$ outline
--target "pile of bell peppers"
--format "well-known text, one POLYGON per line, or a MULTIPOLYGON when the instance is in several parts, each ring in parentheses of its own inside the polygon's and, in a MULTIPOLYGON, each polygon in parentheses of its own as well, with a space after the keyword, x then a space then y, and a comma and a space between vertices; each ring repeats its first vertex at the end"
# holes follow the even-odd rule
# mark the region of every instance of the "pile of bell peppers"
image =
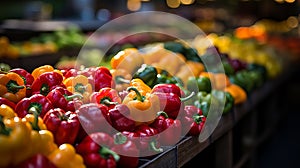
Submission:
MULTIPOLYGON (((171 146, 179 142, 182 136, 198 136, 204 127, 213 98, 219 102, 226 101, 223 110, 223 114, 229 113, 235 105, 245 102, 250 91, 262 85, 266 78, 265 68, 259 65, 242 63, 237 60, 229 60, 228 56, 222 56, 226 74, 206 72, 201 64, 201 60, 196 59, 195 51, 187 48, 179 49, 178 53, 190 52, 185 59, 190 68, 194 67, 192 76, 187 76, 183 69, 169 69, 172 73, 155 66, 155 61, 148 65, 149 59, 136 49, 130 48, 116 54, 111 61, 112 70, 102 66, 60 70, 48 65, 41 66, 35 69, 31 73, 21 68, 16 68, 5 72, 1 71, 0 76, 0 145, 0 167, 56 167, 60 168, 77 167, 138 167, 140 157, 158 154, 163 151, 163 146, 171 146)), ((177 43, 170 43, 163 46, 170 50, 175 50, 177 43)))

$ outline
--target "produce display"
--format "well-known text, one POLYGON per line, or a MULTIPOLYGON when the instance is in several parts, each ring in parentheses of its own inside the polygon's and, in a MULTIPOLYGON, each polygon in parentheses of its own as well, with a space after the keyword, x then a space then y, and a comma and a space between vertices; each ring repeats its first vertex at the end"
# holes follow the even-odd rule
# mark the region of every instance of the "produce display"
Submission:
POLYGON ((4 36, 0 37, 0 58, 8 58, 15 59, 21 57, 41 55, 42 54, 56 53, 60 50, 67 47, 81 47, 85 41, 86 37, 78 28, 74 27, 75 28, 71 28, 64 30, 58 30, 54 32, 48 33, 41 33, 39 36, 30 38, 29 40, 20 42, 11 42, 8 38, 4 36))
MULTIPOLYGON (((199 37, 193 39, 190 46, 177 41, 152 44, 143 49, 133 48, 127 48, 118 52, 109 62, 109 67, 104 66, 73 68, 55 68, 50 65, 44 65, 29 72, 22 68, 2 69, 0 76, 0 100, 1 104, 0 113, 0 167, 29 167, 28 165, 47 167, 67 168, 72 167, 138 167, 140 158, 158 154, 163 151, 163 147, 175 145, 184 136, 198 136, 201 132, 208 116, 212 100, 219 102, 225 101, 222 115, 230 113, 235 105, 245 102, 249 93, 263 85, 266 80, 278 76, 281 71, 281 65, 271 56, 270 47, 262 47, 255 41, 247 41, 226 36, 219 36, 215 34, 207 35, 216 47, 216 51, 222 63, 225 73, 208 72, 201 59, 203 57, 209 57, 213 48, 202 45, 199 37)), ((54 38, 46 36, 40 41, 47 41, 54 38)))

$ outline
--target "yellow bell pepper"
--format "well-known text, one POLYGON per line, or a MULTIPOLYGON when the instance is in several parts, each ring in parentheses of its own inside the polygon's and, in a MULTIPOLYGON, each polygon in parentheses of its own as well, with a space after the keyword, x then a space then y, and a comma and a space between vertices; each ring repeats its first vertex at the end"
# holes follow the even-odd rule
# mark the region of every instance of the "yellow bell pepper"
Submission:
POLYGON ((124 98, 123 103, 123 104, 127 105, 130 110, 130 115, 132 119, 136 121, 136 125, 139 125, 143 123, 148 124, 150 124, 155 120, 157 112, 160 110, 160 102, 158 96, 150 93, 149 92, 144 95, 142 95, 138 89, 134 87, 130 87, 127 89, 130 93, 124 98))
POLYGON ((0 106, 0 116, 1 116, 5 119, 10 119, 16 117, 17 115, 11 107, 7 105, 3 104, 0 106))
POLYGON ((39 117, 37 112, 34 111, 33 114, 27 114, 22 120, 26 121, 26 122, 30 123, 30 124, 32 128, 31 135, 32 149, 32 153, 33 155, 39 153, 44 155, 48 155, 49 154, 56 149, 57 149, 57 145, 54 142, 54 138, 52 132, 46 130, 46 126, 43 121, 42 118, 39 117))
POLYGON ((137 78, 136 79, 132 79, 130 82, 130 86, 137 88, 137 89, 140 93, 140 94, 144 96, 147 94, 145 93, 149 93, 151 92, 151 88, 142 81, 141 79, 137 78))
POLYGON ((63 82, 69 91, 75 94, 81 94, 83 97, 83 102, 87 102, 89 101, 89 97, 92 92, 92 86, 89 82, 88 78, 86 76, 82 75, 77 75, 77 76, 66 78, 63 82))
POLYGON ((48 159, 58 167, 56 168, 85 168, 84 161, 83 163, 83 158, 78 154, 76 152, 74 148, 71 144, 61 144, 58 149, 54 150, 49 156, 48 154, 48 159))
POLYGON ((4 119, 0 114, 0 167, 5 167, 18 165, 21 162, 25 160, 31 156, 32 152, 32 146, 29 144, 32 144, 31 139, 31 130, 32 132, 30 125, 25 121, 18 117, 15 117, 11 119, 4 119))

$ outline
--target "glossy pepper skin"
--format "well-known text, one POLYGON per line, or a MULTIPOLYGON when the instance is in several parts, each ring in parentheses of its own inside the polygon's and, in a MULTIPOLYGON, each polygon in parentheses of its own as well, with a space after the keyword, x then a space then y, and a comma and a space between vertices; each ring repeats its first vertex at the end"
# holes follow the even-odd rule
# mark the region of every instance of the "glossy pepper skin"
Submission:
POLYGON ((119 160, 120 156, 118 155, 113 151, 109 149, 113 144, 114 140, 111 136, 105 133, 99 132, 88 135, 81 143, 79 143, 76 147, 76 151, 83 157, 85 165, 90 168, 112 168, 117 167, 117 161, 119 160))
POLYGON ((61 144, 58 149, 55 150, 47 156, 50 161, 58 168, 80 168, 84 168, 86 167, 83 162, 83 158, 80 155, 76 153, 75 148, 70 144, 61 144))
POLYGON ((0 96, 9 100, 15 103, 16 103, 26 96, 26 87, 25 87, 23 79, 17 74, 13 72, 11 72, 4 74, 0 74, 0 96))
POLYGON ((83 104, 76 112, 78 116, 81 126, 79 131, 78 136, 76 141, 79 142, 83 139, 89 134, 97 132, 101 132, 110 133, 111 131, 111 126, 112 124, 108 115, 108 107, 104 105, 93 103, 89 103, 87 104, 83 104))
POLYGON ((32 129, 31 134, 31 144, 28 146, 31 146, 32 154, 33 155, 40 153, 40 154, 47 155, 49 154, 56 149, 57 149, 57 145, 54 143, 54 139, 53 135, 50 131, 46 129, 46 126, 43 121, 42 118, 39 117, 37 111, 34 111, 33 109, 33 114, 28 114, 21 120, 28 122, 30 125, 32 129))
POLYGON ((51 108, 52 110, 53 106, 51 102, 44 96, 40 94, 35 94, 28 98, 25 98, 18 102, 15 108, 15 111, 19 117, 23 117, 27 115, 26 114, 30 113, 29 109, 31 108, 35 108, 38 112, 40 117, 43 118, 47 111, 48 112, 51 108))
POLYGON ((8 119, 9 119, 13 118, 17 116, 13 109, 9 106, 5 104, 1 104, 0 107, 0 114, 3 118, 8 119))
POLYGON ((150 87, 152 88, 156 83, 157 77, 157 73, 158 75, 156 68, 152 66, 145 64, 144 64, 137 70, 136 74, 135 72, 133 76, 134 80, 136 78, 142 79, 141 80, 150 87))
POLYGON ((153 87, 151 92, 153 93, 154 92, 168 93, 172 93, 177 95, 177 96, 181 97, 183 93, 182 92, 180 88, 181 87, 176 86, 178 85, 172 84, 158 84, 153 87))
POLYGON ((109 109, 113 108, 116 104, 120 104, 121 103, 121 99, 119 95, 118 94, 117 90, 110 88, 107 87, 100 89, 99 92, 93 92, 90 97, 90 102, 95 103, 106 105, 109 109))
POLYGON ((60 145, 64 143, 74 144, 75 141, 80 127, 80 123, 77 114, 74 112, 69 111, 65 112, 65 111, 59 108, 55 108, 48 111, 43 118, 48 130, 52 132, 54 136, 55 142, 56 144, 60 145))
POLYGON ((130 110, 130 116, 132 119, 136 121, 136 125, 141 125, 139 124, 145 123, 149 124, 153 122, 156 117, 156 113, 158 112, 160 108, 160 104, 159 99, 155 94, 147 93, 146 93, 144 97, 137 88, 133 87, 130 87, 126 90, 130 93, 124 98, 123 102, 130 110))
POLYGON ((33 147, 27 144, 31 144, 31 130, 32 132, 30 125, 25 121, 18 117, 15 117, 11 119, 5 119, 0 115, 0 149, 0 167, 9 167, 17 165, 31 156, 31 149, 33 147))
POLYGON ((63 81, 63 82, 67 88, 67 90, 73 93, 74 94, 81 94, 83 97, 83 102, 85 103, 89 102, 89 97, 92 92, 92 86, 89 81, 89 80, 86 76, 82 75, 78 75, 76 76, 67 78, 67 79, 63 81))
POLYGON ((114 86, 113 79, 112 81, 112 76, 108 68, 104 67, 97 67, 96 69, 95 67, 94 74, 94 89, 96 92, 103 88, 109 87, 107 88, 113 88, 114 86))
POLYGON ((46 97, 50 100, 54 107, 55 108, 60 108, 64 110, 65 111, 75 111, 75 107, 78 107, 83 103, 79 100, 83 98, 82 97, 80 94, 74 94, 69 91, 65 88, 61 87, 56 87, 56 88, 50 91, 46 97))
POLYGON ((201 109, 194 106, 189 105, 184 107, 184 113, 181 119, 181 122, 183 127, 184 133, 186 130, 190 130, 188 132, 188 135, 195 136, 199 135, 201 133, 202 129, 204 126, 206 119, 206 118, 202 113, 201 109))
POLYGON ((63 76, 60 74, 56 72, 46 72, 42 74, 35 79, 31 87, 32 94, 41 94, 45 96, 47 96, 47 95, 49 92, 57 87, 65 87, 62 82, 63 80, 63 76))
POLYGON ((124 69, 131 74, 131 75, 135 73, 136 71, 144 62, 143 56, 141 54, 136 48, 127 48, 117 53, 111 60, 111 67, 114 69, 124 69), (131 66, 128 66, 129 65, 131 66))
POLYGON ((139 150, 133 141, 130 140, 120 132, 118 132, 113 136, 114 140, 114 144, 111 150, 114 151, 120 155, 120 158, 118 162, 117 161, 117 166, 123 168, 134 168, 138 167, 139 159, 139 150))
POLYGON ((160 146, 158 139, 159 137, 158 133, 156 129, 144 124, 137 126, 134 132, 124 131, 121 133, 125 136, 130 140, 132 140, 136 145, 140 151, 141 156, 146 155, 151 155, 159 153, 163 151, 163 150, 160 146))
POLYGON ((45 65, 41 66, 33 70, 32 73, 31 73, 34 78, 35 81, 40 75, 41 75, 47 72, 55 72, 61 74, 59 75, 63 75, 62 72, 56 69, 55 69, 50 65, 45 65))
POLYGON ((3 97, 0 97, 0 104, 5 104, 9 106, 13 109, 15 109, 16 104, 13 102, 3 97))
POLYGON ((67 80, 67 78, 79 75, 79 70, 72 68, 73 69, 66 70, 63 74, 63 75, 67 80))
POLYGON ((116 130, 121 132, 124 131, 134 131, 135 127, 135 121, 130 119, 128 116, 130 115, 130 111, 128 107, 126 105, 122 104, 118 104, 113 108, 109 110, 109 115, 112 125, 116 130))
POLYGON ((146 94, 151 92, 151 88, 147 85, 140 79, 136 78, 138 79, 132 79, 130 82, 130 86, 134 87, 138 89, 142 96, 145 96, 146 94))
POLYGON ((167 113, 163 112, 158 112, 158 116, 155 120, 151 125, 151 127, 155 128, 160 134, 159 141, 161 145, 173 145, 179 142, 181 136, 182 126, 180 120, 175 119, 174 121, 173 119, 168 117, 167 113))
POLYGON ((10 72, 13 72, 18 74, 22 78, 27 89, 26 90, 26 95, 27 97, 31 96, 31 88, 30 88, 34 80, 34 77, 28 72, 24 69, 20 68, 13 68, 15 69, 11 69, 10 72))
POLYGON ((16 166, 16 168, 58 168, 44 155, 41 154, 37 154, 27 159, 16 166))

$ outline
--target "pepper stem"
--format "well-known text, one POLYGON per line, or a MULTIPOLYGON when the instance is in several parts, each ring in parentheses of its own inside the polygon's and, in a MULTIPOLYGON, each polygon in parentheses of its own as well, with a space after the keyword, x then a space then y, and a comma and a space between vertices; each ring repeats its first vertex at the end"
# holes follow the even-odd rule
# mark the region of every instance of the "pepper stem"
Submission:
POLYGON ((104 97, 106 98, 101 99, 100 104, 109 105, 116 105, 119 103, 117 102, 113 102, 109 99, 111 98, 104 97))
POLYGON ((8 72, 2 70, 1 69, 0 74, 7 74, 8 72))
POLYGON ((184 102, 192 98, 195 94, 195 92, 191 92, 191 94, 186 97, 182 98, 179 99, 183 102, 184 102))
POLYGON ((18 89, 22 89, 26 87, 24 86, 17 85, 19 84, 15 81, 14 80, 10 80, 6 85, 6 86, 8 90, 9 91, 15 94, 16 93, 20 90, 18 89))
POLYGON ((34 121, 29 123, 31 124, 33 130, 39 131, 41 130, 38 125, 38 121, 40 112, 39 112, 38 108, 37 108, 33 106, 34 107, 30 107, 30 110, 29 108, 28 112, 33 114, 34 116, 34 121))
POLYGON ((104 157, 105 158, 106 158, 110 155, 112 155, 116 162, 120 159, 120 156, 118 154, 106 147, 102 146, 100 150, 99 151, 100 155, 104 157))
POLYGON ((0 115, 0 134, 2 134, 8 136, 10 135, 11 129, 6 127, 3 121, 3 117, 4 116, 0 115))
POLYGON ((74 87, 76 92, 78 92, 82 94, 86 91, 86 86, 85 86, 81 83, 77 83, 74 87))
POLYGON ((127 141, 127 137, 125 136, 120 132, 119 131, 116 135, 115 133, 114 139, 114 143, 117 144, 123 144, 127 141))
POLYGON ((71 95, 67 96, 69 95, 64 95, 64 96, 67 101, 71 101, 76 98, 83 99, 83 96, 80 94, 74 94, 72 95, 71 95))
POLYGON ((42 84, 40 91, 41 94, 45 96, 49 93, 50 89, 49 91, 49 86, 48 85, 44 83, 45 84, 42 84))
POLYGON ((161 115, 166 118, 169 118, 167 113, 163 111, 159 111, 158 113, 157 111, 157 116, 160 116, 161 115))
POLYGON ((127 90, 128 92, 133 91, 135 92, 137 96, 136 99, 139 101, 144 102, 144 98, 141 94, 137 89, 138 88, 132 87, 128 87, 127 90))
POLYGON ((156 141, 152 141, 149 143, 149 147, 151 151, 154 151, 158 153, 163 152, 163 149, 161 148, 157 148, 156 145, 156 141))
POLYGON ((200 115, 196 114, 193 116, 194 121, 198 124, 200 124, 202 121, 202 117, 203 119, 204 115, 200 115))
POLYGON ((116 83, 118 84, 127 83, 125 84, 130 84, 130 80, 125 79, 123 76, 116 76, 115 79, 116 83))

